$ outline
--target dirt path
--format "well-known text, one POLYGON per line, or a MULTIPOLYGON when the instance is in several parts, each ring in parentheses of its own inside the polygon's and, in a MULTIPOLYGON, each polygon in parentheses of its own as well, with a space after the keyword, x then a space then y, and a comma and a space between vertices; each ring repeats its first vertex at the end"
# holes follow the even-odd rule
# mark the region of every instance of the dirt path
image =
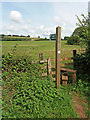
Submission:
POLYGON ((80 100, 79 95, 75 93, 73 96, 73 103, 72 103, 74 106, 75 111, 79 116, 79 118, 87 118, 87 119, 84 120, 88 120, 88 117, 87 117, 84 109, 84 106, 81 104, 86 103, 88 102, 85 100, 80 100))

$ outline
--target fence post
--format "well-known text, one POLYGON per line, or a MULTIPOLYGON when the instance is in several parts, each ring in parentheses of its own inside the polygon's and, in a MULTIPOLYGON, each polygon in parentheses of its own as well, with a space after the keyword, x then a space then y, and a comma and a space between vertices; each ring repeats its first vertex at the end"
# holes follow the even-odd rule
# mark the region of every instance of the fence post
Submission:
POLYGON ((51 60, 52 59, 48 58, 47 63, 47 76, 48 74, 51 78, 52 77, 51 66, 51 60))
POLYGON ((72 74, 73 84, 76 82, 76 72, 72 74))
POLYGON ((61 27, 58 26, 56 29, 56 86, 58 90, 59 88, 61 75, 60 77, 60 55, 61 41, 61 27))
POLYGON ((76 54, 76 50, 73 50, 73 65, 74 69, 76 69, 75 58, 76 54))
POLYGON ((39 53, 39 62, 43 60, 43 53, 39 53))

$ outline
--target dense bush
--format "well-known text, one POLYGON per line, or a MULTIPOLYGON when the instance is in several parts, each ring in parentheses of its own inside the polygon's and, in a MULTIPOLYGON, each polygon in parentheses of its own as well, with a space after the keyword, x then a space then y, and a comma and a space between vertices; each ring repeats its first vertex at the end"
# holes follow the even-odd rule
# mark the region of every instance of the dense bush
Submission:
POLYGON ((73 45, 81 43, 80 42, 80 38, 77 36, 72 36, 67 39, 67 44, 69 45, 73 45))
POLYGON ((2 59, 2 79, 3 77, 2 84, 2 88, 3 86, 2 93, 2 117, 5 118, 64 118, 71 117, 73 118, 77 116, 74 112, 72 106, 70 102, 70 98, 67 93, 66 88, 62 87, 58 90, 55 88, 55 84, 52 80, 52 79, 48 77, 42 78, 39 64, 32 64, 30 58, 26 57, 14 59, 16 58, 12 56, 14 55, 10 53, 9 54, 8 56, 3 56, 2 59))
POLYGON ((83 53, 80 55, 77 54, 75 58, 75 63, 76 69, 79 74, 85 74, 90 75, 90 66, 89 68, 90 64, 90 54, 87 50, 87 52, 83 53))
POLYGON ((69 36, 65 36, 64 39, 64 40, 68 40, 69 36))

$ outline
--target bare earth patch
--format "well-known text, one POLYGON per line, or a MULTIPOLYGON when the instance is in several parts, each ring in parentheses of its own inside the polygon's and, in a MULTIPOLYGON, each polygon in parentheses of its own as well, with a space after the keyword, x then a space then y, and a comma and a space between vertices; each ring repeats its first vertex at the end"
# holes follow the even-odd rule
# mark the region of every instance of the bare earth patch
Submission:
POLYGON ((79 116, 79 118, 87 118, 85 120, 88 120, 88 117, 87 117, 85 112, 84 107, 82 104, 88 102, 85 100, 81 100, 79 99, 79 95, 75 93, 73 96, 73 103, 72 103, 74 106, 75 111, 79 116))

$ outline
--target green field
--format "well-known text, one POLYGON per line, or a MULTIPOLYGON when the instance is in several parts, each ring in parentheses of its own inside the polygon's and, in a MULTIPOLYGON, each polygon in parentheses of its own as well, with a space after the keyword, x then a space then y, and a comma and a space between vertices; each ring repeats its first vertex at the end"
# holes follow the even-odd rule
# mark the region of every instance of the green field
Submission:
MULTIPOLYGON (((38 60, 39 53, 41 53, 42 51, 45 60, 46 59, 49 57, 51 58, 55 58, 55 41, 2 41, 2 55, 6 55, 15 48, 16 48, 15 53, 17 56, 30 56, 34 58, 32 59, 38 60)), ((73 50, 76 49, 77 51, 77 53, 79 53, 80 47, 79 45, 67 45, 67 41, 62 41, 61 44, 61 58, 67 57, 71 57, 73 54, 73 50)))
MULTIPOLYGON (((32 63, 32 59, 35 60, 39 60, 39 53, 43 52, 44 58, 45 59, 49 58, 47 57, 54 58, 55 58, 55 41, 2 41, 2 92, 2 117, 7 119, 8 118, 59 118, 78 118, 80 117, 74 109, 74 106, 72 105, 73 93, 79 91, 80 95, 81 94, 83 90, 85 92, 85 85, 80 82, 79 81, 78 87, 76 83, 75 85, 70 84, 69 83, 67 87, 60 85, 60 89, 56 89, 54 80, 48 76, 46 77, 42 77, 42 72, 44 72, 40 69, 40 65, 39 63, 35 64, 32 63), (14 54, 11 53, 14 52, 14 54)), ((72 57, 73 55, 73 50, 76 49, 78 54, 79 52, 80 54, 80 46, 78 45, 67 45, 67 41, 61 41, 61 57, 63 58, 68 57, 72 57)), ((70 77, 68 81, 72 81, 70 77)), ((88 92, 88 88, 86 84, 87 91, 86 92, 88 92)))

